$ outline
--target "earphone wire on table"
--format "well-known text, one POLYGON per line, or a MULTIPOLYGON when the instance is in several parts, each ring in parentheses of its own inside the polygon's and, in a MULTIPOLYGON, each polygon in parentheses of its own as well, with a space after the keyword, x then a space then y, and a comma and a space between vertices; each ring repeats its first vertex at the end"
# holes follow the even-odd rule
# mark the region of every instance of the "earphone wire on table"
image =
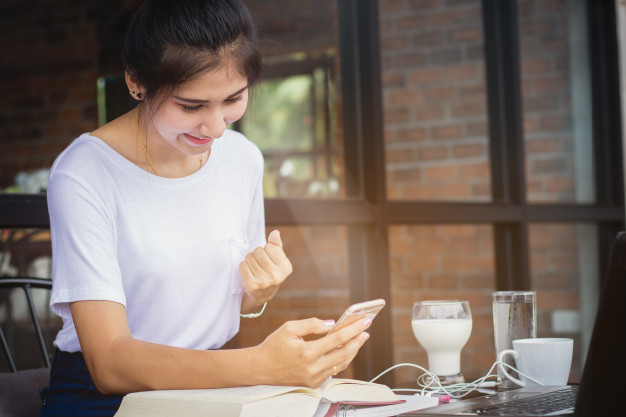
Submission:
POLYGON ((493 388, 500 384, 502 381, 497 374, 492 374, 495 367, 500 364, 516 372, 520 375, 539 385, 544 385, 532 378, 526 375, 507 363, 496 361, 492 365, 486 375, 471 382, 467 383, 459 383, 448 385, 442 385, 438 377, 419 365, 408 363, 402 363, 394 365, 385 370, 368 382, 374 382, 382 376, 394 369, 404 366, 414 367, 424 372, 417 379, 417 383, 421 388, 417 389, 413 388, 394 388, 393 392, 413 392, 418 393, 423 396, 442 395, 447 395, 451 398, 460 399, 475 391, 484 392, 483 388, 493 388), (431 379, 428 382, 427 378, 431 379))

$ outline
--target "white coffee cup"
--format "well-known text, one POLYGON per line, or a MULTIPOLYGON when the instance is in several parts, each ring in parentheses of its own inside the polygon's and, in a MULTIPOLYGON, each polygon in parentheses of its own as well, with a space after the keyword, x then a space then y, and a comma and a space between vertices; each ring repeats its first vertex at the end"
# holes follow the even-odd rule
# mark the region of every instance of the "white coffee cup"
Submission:
POLYGON ((513 349, 507 349, 500 352, 497 357, 498 366, 503 376, 522 387, 541 385, 566 385, 568 380, 572 361, 573 349, 573 340, 566 338, 530 338, 513 340, 513 349), (507 368, 501 364, 504 355, 510 355, 515 359, 516 368, 520 374, 520 379, 511 376, 507 368))

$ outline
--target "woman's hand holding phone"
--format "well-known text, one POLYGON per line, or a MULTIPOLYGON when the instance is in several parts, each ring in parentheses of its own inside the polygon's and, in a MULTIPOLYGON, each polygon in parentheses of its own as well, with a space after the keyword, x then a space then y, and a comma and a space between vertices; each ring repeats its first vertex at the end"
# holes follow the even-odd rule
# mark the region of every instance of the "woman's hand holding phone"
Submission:
POLYGON ((266 338, 261 344, 254 348, 261 350, 258 363, 263 364, 261 374, 264 384, 279 385, 301 385, 315 388, 320 386, 327 378, 346 368, 356 355, 369 336, 365 330, 371 325, 371 320, 364 318, 330 334, 326 334, 334 325, 334 321, 325 321, 315 318, 300 320, 288 321, 266 338), (314 334, 326 336, 314 340, 306 341, 305 337, 314 334))
POLYGON ((366 331, 375 316, 385 305, 385 300, 373 300, 350 306, 336 323, 332 320, 325 321, 315 318, 287 322, 266 338, 264 342, 254 348, 261 350, 259 363, 263 364, 264 383, 279 385, 301 385, 313 387, 319 387, 329 376, 333 376, 347 368, 369 336, 366 331), (306 342, 305 337, 313 334, 326 336, 306 342))

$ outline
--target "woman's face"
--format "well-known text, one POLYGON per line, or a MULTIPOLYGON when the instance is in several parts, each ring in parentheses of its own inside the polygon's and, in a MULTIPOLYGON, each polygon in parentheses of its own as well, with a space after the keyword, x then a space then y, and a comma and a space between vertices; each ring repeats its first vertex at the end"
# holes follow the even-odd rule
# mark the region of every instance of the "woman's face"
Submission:
POLYGON ((227 126, 241 118, 246 110, 248 99, 248 82, 246 77, 241 75, 231 67, 223 65, 197 78, 186 82, 169 97, 157 111, 152 119, 154 130, 170 145, 184 154, 189 155, 197 155, 209 150, 214 141, 222 136, 227 126))

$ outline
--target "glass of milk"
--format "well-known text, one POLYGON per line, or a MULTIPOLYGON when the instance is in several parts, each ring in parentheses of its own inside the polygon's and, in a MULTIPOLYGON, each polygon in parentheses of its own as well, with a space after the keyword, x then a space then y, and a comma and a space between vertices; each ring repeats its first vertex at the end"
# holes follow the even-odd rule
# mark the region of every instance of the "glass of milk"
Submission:
POLYGON ((453 300, 442 300, 440 301, 420 301, 414 303, 412 315, 412 327, 414 335, 421 346, 426 350, 428 358, 428 370, 433 374, 437 375, 440 381, 444 385, 459 383, 465 381, 461 372, 460 361, 461 350, 469 339, 472 327, 472 320, 470 308, 467 301, 453 300))

